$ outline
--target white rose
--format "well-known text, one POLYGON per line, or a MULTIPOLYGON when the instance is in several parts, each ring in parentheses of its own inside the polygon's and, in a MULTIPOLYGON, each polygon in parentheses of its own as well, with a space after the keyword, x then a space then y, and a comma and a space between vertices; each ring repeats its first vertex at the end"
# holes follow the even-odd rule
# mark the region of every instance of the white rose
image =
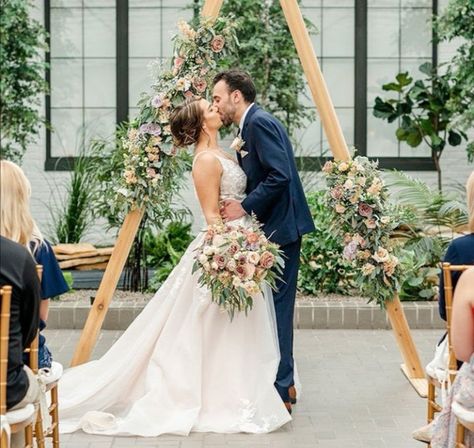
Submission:
POLYGON ((218 268, 218 264, 216 262, 212 262, 211 264, 211 268, 214 270, 217 270, 218 268))
POLYGON ((260 259, 260 255, 256 252, 252 252, 248 254, 247 257, 248 262, 253 264, 256 265, 257 265, 260 259))
POLYGON ((231 259, 227 264, 227 269, 230 271, 234 271, 236 268, 236 263, 235 261, 231 259))
POLYGON ((209 256, 213 255, 215 253, 215 249, 214 248, 210 246, 206 246, 203 250, 204 255, 209 256))
POLYGON ((200 254, 198 258, 198 261, 203 265, 207 262, 207 258, 204 254, 200 254))
POLYGON ((240 287, 242 284, 242 282, 238 276, 234 276, 233 279, 232 283, 234 287, 240 287))

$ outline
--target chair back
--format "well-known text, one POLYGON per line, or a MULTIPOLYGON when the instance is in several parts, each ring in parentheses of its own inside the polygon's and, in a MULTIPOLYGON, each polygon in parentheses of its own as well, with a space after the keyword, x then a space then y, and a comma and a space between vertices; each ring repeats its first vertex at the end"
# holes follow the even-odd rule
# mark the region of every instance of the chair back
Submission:
POLYGON ((0 306, 0 415, 6 415, 6 401, 7 378, 8 356, 9 326, 10 328, 10 312, 12 288, 11 286, 3 286, 0 290, 1 305, 0 306))
POLYGON ((452 272, 463 272, 473 266, 471 265, 452 265, 449 263, 443 263, 442 266, 443 272, 445 301, 447 321, 448 344, 449 350, 449 369, 451 377, 451 381, 453 381, 457 370, 457 360, 456 360, 452 344, 451 331, 451 324, 453 301, 452 272))

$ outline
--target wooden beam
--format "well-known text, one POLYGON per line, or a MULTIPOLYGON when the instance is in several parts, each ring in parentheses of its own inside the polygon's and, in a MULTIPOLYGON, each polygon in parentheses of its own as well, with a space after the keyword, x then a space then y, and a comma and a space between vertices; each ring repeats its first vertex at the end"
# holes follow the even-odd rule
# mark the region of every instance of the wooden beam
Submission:
POLYGON ((215 19, 218 16, 223 3, 223 0, 206 0, 201 13, 202 17, 206 17, 215 19))
MULTIPOLYGON (((279 0, 284 13, 315 103, 334 158, 338 160, 347 160, 351 158, 332 102, 324 79, 307 29, 302 16, 297 0, 279 0)), ((404 313, 397 294, 391 301, 386 301, 386 309, 400 350, 405 363, 403 369, 408 378, 420 395, 424 394, 424 387, 419 385, 425 378, 424 372, 404 313)))
POLYGON ((135 237, 144 214, 144 209, 136 209, 128 214, 121 229, 109 262, 105 271, 92 307, 89 314, 71 363, 72 367, 88 361, 94 347, 114 293, 135 237))

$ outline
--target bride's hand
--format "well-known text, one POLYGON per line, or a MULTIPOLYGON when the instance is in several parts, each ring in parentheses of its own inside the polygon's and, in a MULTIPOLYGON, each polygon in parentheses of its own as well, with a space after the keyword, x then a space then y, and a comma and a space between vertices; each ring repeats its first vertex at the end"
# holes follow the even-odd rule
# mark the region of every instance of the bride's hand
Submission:
POLYGON ((221 204, 220 212, 222 217, 225 221, 232 221, 240 218, 246 214, 246 212, 241 205, 239 201, 232 199, 226 199, 221 204))

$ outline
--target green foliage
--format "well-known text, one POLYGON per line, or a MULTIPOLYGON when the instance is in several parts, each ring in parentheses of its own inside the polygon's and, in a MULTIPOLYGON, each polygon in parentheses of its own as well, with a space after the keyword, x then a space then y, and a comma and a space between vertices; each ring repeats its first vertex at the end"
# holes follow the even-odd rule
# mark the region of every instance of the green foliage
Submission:
MULTIPOLYGON (((258 1, 252 0, 225 0, 221 12, 222 17, 232 13, 236 18, 236 31, 239 44, 238 50, 221 62, 220 68, 239 67, 250 73, 255 82, 258 94, 257 101, 261 106, 274 115, 285 125, 291 136, 297 129, 305 127, 308 119, 315 119, 312 111, 301 103, 301 96, 305 89, 305 82, 302 68, 298 58, 292 37, 289 30, 279 0, 258 1)), ((316 28, 309 20, 305 20, 310 33, 315 33, 316 28)))
MULTIPOLYGON (((439 40, 449 42, 457 39, 460 43, 453 58, 448 64, 447 71, 451 77, 451 81, 458 92, 456 96, 452 97, 447 105, 453 112, 460 125, 466 130, 471 128, 474 124, 474 2, 471 0, 451 0, 436 23, 436 29, 439 40)), ((468 146, 468 154, 471 161, 474 160, 474 144, 472 141, 468 146)))
POLYGON ((156 291, 166 279, 180 260, 193 238, 191 231, 191 224, 185 222, 177 221, 169 223, 167 227, 161 232, 156 234, 149 230, 145 233, 144 242, 144 248, 146 255, 146 264, 148 268, 156 269, 154 276, 151 280, 150 285, 151 290, 156 291))
POLYGON ((374 116, 392 123, 396 120, 400 120, 396 132, 396 136, 399 141, 405 141, 410 147, 417 147, 424 142, 431 148, 433 157, 438 173, 438 187, 441 191, 441 171, 439 160, 446 145, 457 146, 461 144, 463 140, 468 141, 466 133, 460 128, 455 126, 454 120, 456 113, 447 105, 459 96, 458 88, 452 84, 450 74, 439 75, 429 62, 420 66, 419 70, 426 77, 415 81, 407 72, 398 74, 395 81, 382 86, 384 91, 398 93, 397 97, 384 100, 376 96, 373 112, 374 116))
POLYGON ((0 88, 1 95, 0 110, 0 156, 21 164, 22 157, 28 146, 38 133, 39 124, 45 122, 38 112, 42 100, 40 95, 47 91, 47 85, 44 79, 46 66, 43 52, 48 50, 45 43, 46 37, 45 29, 40 23, 29 16, 29 11, 32 7, 32 2, 28 0, 0 0, 0 88))
POLYGON ((351 277, 351 266, 343 257, 343 245, 341 239, 334 230, 332 225, 334 218, 333 212, 325 202, 325 191, 318 191, 307 196, 316 231, 303 237, 298 284, 299 291, 306 294, 316 295, 322 293, 335 293, 348 294, 352 288, 351 277))
POLYGON ((93 223, 93 216, 94 206, 98 189, 97 166, 99 166, 98 155, 101 147, 93 143, 88 149, 83 145, 78 155, 75 159, 70 172, 69 170, 69 179, 59 188, 54 189, 59 192, 57 196, 52 196, 52 202, 49 206, 52 222, 51 237, 54 243, 79 243, 93 223))
POLYGON ((400 296, 401 300, 432 300, 438 290, 438 275, 440 271, 439 264, 446 250, 447 246, 455 234, 465 229, 468 221, 468 216, 464 188, 457 186, 446 192, 441 193, 428 187, 425 183, 415 179, 404 173, 395 171, 387 174, 387 182, 392 192, 391 199, 394 205, 394 219, 399 225, 394 231, 392 237, 403 250, 401 250, 401 259, 403 270, 406 274, 401 286, 400 296))
POLYGON ((70 291, 72 290, 73 286, 73 281, 74 283, 73 277, 71 272, 65 272, 63 271, 62 273, 65 280, 68 286, 70 291))

